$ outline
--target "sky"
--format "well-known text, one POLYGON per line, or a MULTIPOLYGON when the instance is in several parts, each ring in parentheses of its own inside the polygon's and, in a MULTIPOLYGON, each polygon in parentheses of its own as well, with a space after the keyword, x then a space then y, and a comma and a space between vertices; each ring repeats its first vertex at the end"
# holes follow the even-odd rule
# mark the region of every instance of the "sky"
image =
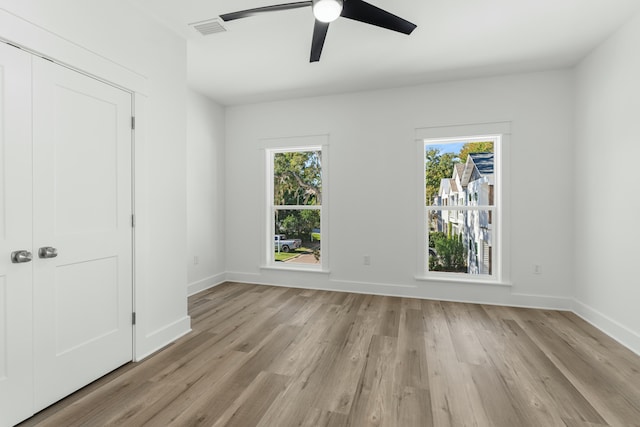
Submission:
POLYGON ((451 153, 458 154, 465 142, 451 142, 453 143, 437 144, 430 144, 426 145, 425 149, 432 149, 434 148, 439 149, 441 154, 447 153, 451 153))

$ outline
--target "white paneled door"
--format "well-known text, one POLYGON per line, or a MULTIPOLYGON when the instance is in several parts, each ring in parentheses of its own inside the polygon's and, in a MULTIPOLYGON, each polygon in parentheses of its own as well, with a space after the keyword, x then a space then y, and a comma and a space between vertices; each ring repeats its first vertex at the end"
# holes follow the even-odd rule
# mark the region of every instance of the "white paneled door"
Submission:
POLYGON ((131 94, 113 86, 0 43, 0 155, 0 242, 2 249, 0 268, 0 425, 10 425, 53 403, 132 359, 133 342, 132 315, 132 167, 131 94), (32 252, 32 261, 17 263, 9 256, 18 249, 32 252))
POLYGON ((34 249, 38 254, 34 265, 34 320, 35 408, 45 407, 132 359, 132 318, 131 131, 131 94, 40 58, 33 58, 33 151, 34 183, 33 187, 34 249))
POLYGON ((31 58, 28 54, 0 42, 0 425, 12 425, 32 414, 33 399, 32 332, 32 263, 22 256, 20 263, 12 263, 11 254, 20 250, 32 252, 32 204, 31 189, 32 185, 31 154, 31 58))

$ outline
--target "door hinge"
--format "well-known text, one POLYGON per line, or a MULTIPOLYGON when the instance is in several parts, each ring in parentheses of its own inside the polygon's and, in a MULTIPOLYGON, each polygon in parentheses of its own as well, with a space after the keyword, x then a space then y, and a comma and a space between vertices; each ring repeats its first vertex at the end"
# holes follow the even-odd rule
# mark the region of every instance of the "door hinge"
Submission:
POLYGON ((133 213, 131 216, 131 227, 134 228, 135 228, 135 216, 133 213))
POLYGON ((131 118, 131 129, 134 130, 135 130, 135 118, 133 115, 131 118))
POLYGON ((132 312, 132 325, 136 325, 136 313, 134 312, 132 312))

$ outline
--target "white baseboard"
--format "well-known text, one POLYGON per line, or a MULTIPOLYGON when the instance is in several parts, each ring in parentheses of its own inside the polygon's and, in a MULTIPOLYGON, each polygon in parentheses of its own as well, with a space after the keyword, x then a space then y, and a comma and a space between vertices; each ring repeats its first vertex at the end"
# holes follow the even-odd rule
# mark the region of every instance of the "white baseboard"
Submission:
POLYGON ((192 283, 188 284, 187 289, 187 295, 191 296, 197 293, 216 286, 226 281, 227 273, 220 273, 192 283))
POLYGON ((189 316, 185 316, 159 329, 147 334, 139 339, 136 337, 136 345, 134 361, 138 362, 147 357, 183 336, 191 332, 191 322, 189 316))
POLYGON ((586 321, 635 353, 640 355, 640 335, 632 330, 606 315, 585 304, 577 300, 573 300, 573 312, 586 321))
POLYGON ((511 296, 507 305, 515 307, 565 311, 571 311, 572 307, 573 299, 569 297, 563 297, 543 295, 525 294, 513 293, 511 296))
POLYGON ((571 310, 572 304, 572 298, 542 295, 533 295, 512 293, 512 288, 508 286, 497 286, 481 284, 442 283, 394 284, 379 283, 344 280, 334 280, 316 276, 310 277, 304 275, 307 273, 287 272, 286 277, 279 277, 278 272, 270 271, 266 274, 227 272, 227 281, 263 285, 280 286, 309 289, 367 294, 457 302, 531 308, 536 308, 560 310, 571 310))

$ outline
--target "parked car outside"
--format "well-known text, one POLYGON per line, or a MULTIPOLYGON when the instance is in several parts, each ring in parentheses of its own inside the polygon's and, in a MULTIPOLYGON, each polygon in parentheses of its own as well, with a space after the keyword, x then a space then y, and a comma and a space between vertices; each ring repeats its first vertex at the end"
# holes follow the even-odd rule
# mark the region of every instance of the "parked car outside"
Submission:
POLYGON ((282 234, 275 234, 274 237, 274 247, 277 252, 289 252, 300 247, 301 247, 302 241, 299 239, 287 239, 286 235, 282 234))

